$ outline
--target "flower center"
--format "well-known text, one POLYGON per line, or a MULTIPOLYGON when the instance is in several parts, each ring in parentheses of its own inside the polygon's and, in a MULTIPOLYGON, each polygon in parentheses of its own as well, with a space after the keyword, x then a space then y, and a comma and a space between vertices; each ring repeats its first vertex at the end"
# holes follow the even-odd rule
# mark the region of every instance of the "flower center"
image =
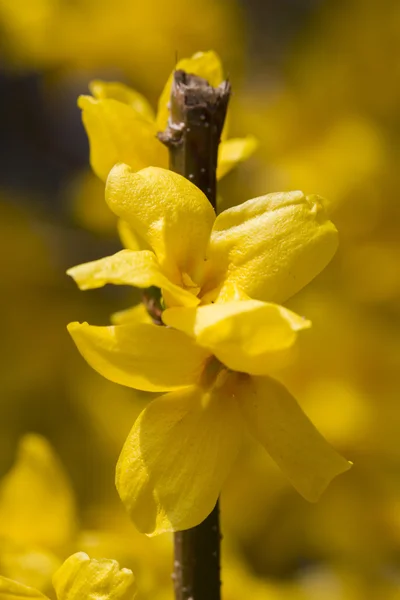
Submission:
POLYGON ((183 287, 197 297, 200 291, 200 288, 192 279, 188 273, 184 272, 182 274, 182 279, 183 287))
POLYGON ((200 386, 205 389, 210 389, 214 387, 220 387, 224 382, 226 378, 227 370, 225 366, 214 356, 211 356, 207 361, 204 368, 200 381, 200 386))

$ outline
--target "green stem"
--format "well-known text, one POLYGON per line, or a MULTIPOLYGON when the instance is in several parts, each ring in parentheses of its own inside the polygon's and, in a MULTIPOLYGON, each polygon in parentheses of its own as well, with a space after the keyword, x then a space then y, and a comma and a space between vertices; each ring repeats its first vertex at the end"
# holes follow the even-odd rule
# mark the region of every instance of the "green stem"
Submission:
MULTIPOLYGON (((217 198, 217 182, 216 177, 219 145, 230 96, 230 84, 224 81, 217 89, 210 86, 207 81, 197 76, 179 70, 175 72, 172 87, 170 105, 170 119, 166 130, 159 134, 159 139, 169 148, 170 169, 190 180, 203 191, 212 205, 216 210, 217 198)), ((176 532, 174 536, 174 549, 175 555, 173 576, 176 600, 221 600, 220 565, 220 547, 221 537, 219 521, 219 502, 210 514, 200 525, 186 531, 176 532)))

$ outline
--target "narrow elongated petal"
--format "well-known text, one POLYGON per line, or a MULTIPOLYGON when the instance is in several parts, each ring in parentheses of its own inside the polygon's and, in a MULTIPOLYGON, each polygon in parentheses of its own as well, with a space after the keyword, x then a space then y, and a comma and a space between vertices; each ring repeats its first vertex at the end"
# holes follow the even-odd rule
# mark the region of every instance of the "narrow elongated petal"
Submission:
POLYGON ((192 387, 165 395, 151 402, 138 418, 124 446, 117 467, 116 484, 120 495, 134 524, 140 531, 151 535, 193 527, 203 521, 212 510, 218 498, 223 483, 236 457, 241 442, 242 426, 237 406, 228 387, 216 387, 208 391, 200 387, 192 387))
POLYGON ((193 294, 179 286, 174 284, 162 273, 154 253, 150 251, 140 251, 122 250, 114 255, 74 267, 68 270, 67 274, 71 276, 82 290, 99 288, 107 284, 122 285, 129 285, 141 288, 155 286, 167 291, 171 304, 195 306, 200 302, 193 294))
POLYGON ((226 175, 230 171, 240 162, 247 160, 255 151, 257 149, 258 143, 254 136, 248 136, 244 138, 234 138, 221 142, 219 149, 218 165, 217 174, 217 178, 220 179, 226 175))
POLYGON ((180 283, 185 273, 192 277, 194 271, 204 261, 206 249, 215 215, 214 211, 204 194, 188 180, 168 170, 151 167, 136 173, 126 165, 117 165, 112 170, 107 180, 106 199, 112 210, 131 225, 134 230, 153 248, 164 272, 176 283, 180 283))
POLYGON ((167 149, 156 139, 156 128, 154 123, 137 112, 129 105, 113 99, 106 99, 98 100, 90 96, 80 96, 78 104, 82 111, 82 118, 90 143, 90 160, 93 171, 105 182, 111 169, 116 163, 123 162, 129 165, 134 170, 139 170, 151 164, 167 167, 168 162, 167 149))
POLYGON ((194 74, 207 80, 211 86, 216 87, 223 81, 223 73, 221 61, 217 54, 212 50, 207 52, 199 52, 195 54, 190 58, 183 59, 178 62, 174 70, 169 77, 161 95, 158 104, 157 125, 158 131, 164 131, 167 125, 169 114, 169 105, 173 75, 176 70, 183 70, 190 74, 194 74))
POLYGON ((268 374, 286 357, 288 349, 295 343, 298 331, 310 326, 310 322, 279 305, 252 300, 239 300, 218 304, 211 304, 194 308, 173 308, 165 310, 162 317, 165 323, 182 331, 195 338, 198 344, 208 349, 226 366, 233 370, 258 375, 268 374))
POLYGON ((46 439, 36 434, 28 434, 21 439, 15 464, 2 480, 0 490, 0 537, 12 540, 16 543, 56 550, 64 547, 75 533, 75 508, 72 489, 59 459, 46 439))
POLYGON ((306 500, 313 502, 317 501, 332 479, 350 468, 351 464, 336 452, 317 430, 285 387, 273 379, 264 377, 249 377, 245 375, 238 377, 237 396, 241 410, 251 433, 264 447, 296 489, 306 500))
POLYGON ((53 584, 56 591, 58 600, 133 600, 135 593, 134 577, 132 571, 126 568, 120 569, 117 561, 108 559, 90 559, 88 555, 82 552, 78 552, 67 559, 55 574, 53 578, 53 584))
POLYGON ((167 391, 190 385, 198 380, 209 353, 195 344, 189 337, 178 331, 148 324, 122 325, 105 327, 91 326, 86 323, 70 323, 68 329, 81 354, 92 368, 108 379, 116 383, 144 391, 167 391))
POLYGON ((20 600, 24 599, 43 600, 49 600, 49 598, 37 590, 7 578, 0 576, 0 600, 20 600))
POLYGON ((315 196, 305 197, 302 192, 288 192, 271 194, 250 200, 236 207, 226 210, 217 217, 213 228, 208 255, 210 272, 207 286, 208 290, 223 285, 224 281, 233 282, 251 297, 269 302, 283 303, 308 283, 329 263, 337 248, 337 229, 327 218, 321 199, 315 196))
POLYGON ((137 114, 151 122, 155 122, 155 113, 148 101, 143 95, 124 84, 117 82, 106 82, 99 80, 95 80, 89 83, 89 88, 94 98, 98 100, 112 99, 130 106, 137 114))

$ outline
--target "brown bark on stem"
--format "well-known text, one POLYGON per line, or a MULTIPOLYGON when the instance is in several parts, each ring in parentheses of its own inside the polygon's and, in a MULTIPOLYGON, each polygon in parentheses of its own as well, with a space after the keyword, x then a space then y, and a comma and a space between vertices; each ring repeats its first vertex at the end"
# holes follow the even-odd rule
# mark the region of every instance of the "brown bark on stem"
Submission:
POLYGON ((217 89, 210 86, 206 80, 178 69, 174 74, 170 103, 170 116, 167 128, 164 132, 158 134, 159 139, 169 148, 170 169, 192 181, 206 196, 216 210, 216 175, 218 156, 218 148, 225 119, 231 90, 229 82, 223 82, 217 89))
MULTIPOLYGON (((212 205, 216 210, 217 196, 216 176, 218 156, 218 148, 225 119, 231 90, 229 82, 223 82, 217 89, 210 86, 207 81, 197 76, 179 70, 174 73, 170 103, 170 116, 167 129, 158 134, 159 139, 169 148, 170 169, 187 178, 203 191, 212 205)), ((219 502, 204 522, 191 529, 174 534, 174 549, 175 555, 173 576, 176 600, 221 600, 220 563, 220 547, 219 502)))

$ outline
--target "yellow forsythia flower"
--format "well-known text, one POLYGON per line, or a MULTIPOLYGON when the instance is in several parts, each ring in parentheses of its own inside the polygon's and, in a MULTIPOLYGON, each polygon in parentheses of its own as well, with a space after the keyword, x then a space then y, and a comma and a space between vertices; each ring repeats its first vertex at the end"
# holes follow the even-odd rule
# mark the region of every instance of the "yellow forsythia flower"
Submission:
POLYGON ((150 167, 135 174, 127 165, 117 165, 109 175, 106 194, 109 205, 152 249, 141 251, 124 250, 113 256, 73 268, 69 271, 82 289, 97 288, 109 283, 162 288, 166 309, 162 315, 166 328, 142 321, 143 309, 136 308, 122 324, 108 327, 71 323, 69 330, 81 353, 93 368, 112 381, 141 390, 168 393, 150 403, 137 420, 122 451, 117 470, 117 488, 137 528, 149 534, 189 528, 201 522, 211 511, 240 448, 243 432, 246 427, 266 449, 299 492, 310 501, 315 501, 333 477, 349 468, 349 463, 335 452, 313 426, 289 392, 271 377, 274 368, 281 363, 296 341, 298 331, 309 326, 309 322, 278 304, 287 300, 322 270, 334 254, 337 244, 337 230, 326 217, 320 199, 295 192, 272 194, 250 200, 215 217, 214 211, 204 194, 186 179, 170 171, 150 167))
POLYGON ((128 165, 115 165, 107 179, 106 200, 113 212, 124 220, 136 238, 140 238, 149 250, 123 250, 111 256, 72 268, 68 272, 83 290, 101 287, 107 283, 129 285, 141 288, 156 286, 162 289, 166 306, 181 305, 192 306, 209 303, 225 297, 234 284, 251 298, 269 302, 285 302, 314 278, 331 259, 337 248, 337 230, 327 218, 320 198, 315 196, 305 197, 302 192, 273 193, 250 200, 238 206, 224 211, 217 217, 205 195, 187 179, 171 171, 154 167, 146 168, 135 174, 128 165))
POLYGON ((47 588, 51 580, 51 576, 61 563, 59 555, 64 553, 66 547, 70 545, 76 532, 76 519, 74 495, 62 464, 47 440, 38 434, 25 434, 20 441, 16 462, 0 483, 0 559, 1 573, 8 577, 42 590, 47 588))
MULTIPOLYGON (((168 79, 158 103, 158 111, 156 115, 146 99, 142 95, 123 84, 94 81, 89 85, 93 96, 80 96, 78 103, 83 112, 82 117, 90 142, 90 159, 93 171, 105 181, 113 165, 120 162, 128 164, 133 170, 139 170, 150 165, 168 167, 168 150, 155 136, 166 129, 169 113, 168 105, 170 97, 173 73, 168 79)), ((219 150, 218 177, 222 177, 239 162, 247 159, 255 150, 257 143, 253 136, 226 140, 227 128, 225 128, 219 150)), ((217 87, 223 80, 223 73, 220 59, 213 51, 197 53, 190 58, 179 61, 176 67, 205 78, 212 86, 217 87)))
MULTIPOLYGON (((133 574, 129 569, 120 569, 117 561, 106 559, 97 560, 89 558, 85 553, 79 552, 69 557, 54 575, 53 582, 57 600, 105 600, 133 600, 135 589, 133 574)), ((27 598, 42 600, 50 600, 39 591, 4 577, 0 577, 0 600, 17 600, 27 598)))
POLYGON ((75 504, 73 494, 68 480, 61 463, 47 440, 38 434, 26 434, 20 442, 17 460, 14 466, 2 480, 0 487, 0 538, 7 538, 57 551, 64 547, 70 540, 75 530, 75 504))

